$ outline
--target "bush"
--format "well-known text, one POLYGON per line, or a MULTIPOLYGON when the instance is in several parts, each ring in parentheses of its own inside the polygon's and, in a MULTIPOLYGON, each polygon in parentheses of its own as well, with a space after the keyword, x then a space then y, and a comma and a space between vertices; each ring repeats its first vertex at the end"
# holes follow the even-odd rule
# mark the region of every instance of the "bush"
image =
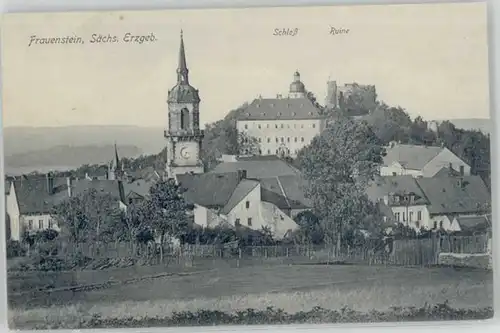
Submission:
POLYGON ((13 240, 8 240, 7 243, 7 258, 12 258, 21 257, 25 255, 26 254, 26 250, 22 247, 20 242, 13 240))
POLYGON ((169 317, 156 317, 136 318, 132 317, 118 318, 103 318, 98 314, 94 314, 87 318, 83 317, 77 322, 58 322, 51 320, 41 325, 36 326, 35 329, 68 329, 91 328, 116 328, 184 326, 240 325, 304 324, 339 323, 384 322, 417 321, 442 320, 477 320, 493 318, 493 311, 492 307, 470 310, 451 308, 446 302, 433 306, 425 306, 421 308, 410 307, 406 308, 394 308, 389 311, 378 311, 374 310, 368 313, 364 313, 345 308, 338 310, 332 310, 316 307, 309 311, 303 311, 292 314, 287 313, 282 310, 270 307, 265 310, 248 309, 231 313, 227 313, 215 310, 209 310, 201 309, 195 312, 185 312, 175 313, 169 317))

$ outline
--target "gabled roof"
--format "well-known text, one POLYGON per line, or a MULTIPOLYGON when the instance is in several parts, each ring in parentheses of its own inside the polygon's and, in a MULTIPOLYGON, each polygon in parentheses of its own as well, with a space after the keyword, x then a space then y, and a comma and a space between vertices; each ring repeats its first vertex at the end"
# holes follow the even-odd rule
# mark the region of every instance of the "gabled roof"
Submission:
POLYGON ((448 167, 444 167, 440 169, 433 177, 456 177, 460 176, 460 172, 459 172, 452 168, 448 167))
POLYGON ((216 173, 194 174, 181 174, 177 176, 178 181, 181 187, 185 190, 184 197, 191 202, 207 208, 219 210, 221 213, 226 214, 250 192, 254 188, 258 185, 258 182, 250 179, 242 179, 238 172, 229 172, 231 173, 214 174, 216 173))
POLYGON ((391 176, 377 177, 374 179, 366 190, 367 197, 374 202, 380 201, 384 196, 393 195, 414 195, 414 205, 423 205, 428 204, 424 194, 413 177, 408 175, 403 176, 391 176))
POLYGON ((450 177, 424 178, 415 179, 417 183, 429 201, 428 209, 430 214, 460 214, 485 212, 491 204, 491 196, 483 180, 478 176, 465 176, 460 178, 450 177))
POLYGON ((413 145, 395 144, 394 146, 386 149, 386 155, 383 159, 383 163, 385 166, 389 166, 396 162, 407 169, 420 170, 446 148, 440 147, 413 145))
POLYGON ((149 191, 153 183, 154 182, 143 180, 145 179, 138 179, 133 181, 125 182, 123 184, 124 192, 126 197, 128 197, 129 196, 131 192, 135 193, 141 197, 146 197, 149 193, 149 191))
POLYGON ((307 209, 312 207, 311 201, 305 197, 304 192, 305 181, 300 175, 291 175, 289 176, 272 177, 260 179, 261 187, 261 195, 262 201, 272 203, 281 209, 307 209))
POLYGON ((236 162, 224 162, 217 165, 210 173, 227 173, 236 172, 239 170, 247 170, 247 178, 256 179, 294 175, 299 175, 301 172, 288 163, 275 156, 252 156, 250 157, 239 157, 236 162))
POLYGON ((240 121, 249 120, 273 120, 277 121, 282 120, 294 120, 317 119, 323 119, 324 117, 319 109, 307 98, 257 98, 245 108, 244 112, 241 112, 237 119, 240 121))
MULTIPOLYGON (((53 177, 53 189, 49 192, 49 183, 45 175, 38 176, 23 176, 14 181, 14 185, 19 208, 21 214, 49 214, 54 207, 70 197, 67 184, 67 178, 57 177, 53 177)), ((80 180, 72 180, 71 185, 71 195, 75 196, 93 188, 99 192, 109 194, 118 200, 124 199, 124 194, 121 182, 114 180, 91 180, 84 179, 80 180)))
POLYGON ((490 222, 485 215, 472 215, 468 216, 460 216, 456 217, 456 219, 459 225, 461 230, 464 231, 470 230, 473 231, 482 231, 487 229, 491 226, 490 222))

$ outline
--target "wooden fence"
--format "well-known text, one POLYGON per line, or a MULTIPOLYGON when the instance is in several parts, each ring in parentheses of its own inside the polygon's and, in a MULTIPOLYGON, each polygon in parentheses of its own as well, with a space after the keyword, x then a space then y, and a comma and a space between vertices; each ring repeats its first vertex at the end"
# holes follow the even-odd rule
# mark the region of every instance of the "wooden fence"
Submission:
MULTIPOLYGON (((487 253, 489 235, 478 235, 476 236, 445 236, 420 239, 399 239, 388 243, 382 248, 365 247, 345 248, 338 252, 332 245, 304 245, 250 246, 243 247, 214 245, 183 245, 179 247, 164 247, 163 257, 192 258, 235 259, 255 259, 268 260, 280 258, 282 262, 294 263, 303 262, 340 262, 366 264, 397 265, 408 266, 426 266, 438 264, 439 253, 487 253)), ((159 259, 159 249, 144 245, 118 243, 88 244, 79 244, 73 248, 88 257, 97 258, 146 257, 159 259)))

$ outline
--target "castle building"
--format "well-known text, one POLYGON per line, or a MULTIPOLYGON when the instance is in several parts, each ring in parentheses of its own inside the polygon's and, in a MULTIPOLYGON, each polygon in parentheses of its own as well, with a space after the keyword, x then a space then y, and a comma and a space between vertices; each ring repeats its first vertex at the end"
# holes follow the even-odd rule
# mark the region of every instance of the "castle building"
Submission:
MULTIPOLYGON (((237 129, 239 133, 243 133, 250 137, 255 137, 259 143, 259 155, 274 155, 295 157, 299 150, 310 143, 312 139, 322 131, 326 125, 326 120, 321 111, 311 100, 307 98, 307 92, 305 86, 301 81, 299 72, 295 72, 293 81, 290 85, 288 98, 284 98, 279 95, 275 98, 264 98, 260 97, 251 102, 241 114, 237 120, 237 129)), ((240 152, 244 154, 247 152, 240 152)))
POLYGON ((204 134, 199 125, 199 109, 200 99, 198 90, 189 84, 189 71, 187 67, 186 57, 182 31, 181 30, 179 56, 177 72, 177 83, 172 89, 168 91, 168 128, 164 131, 164 135, 167 141, 167 153, 168 159, 166 163, 166 173, 168 178, 176 178, 176 175, 187 173, 203 173, 204 170, 200 154, 202 141, 204 134))

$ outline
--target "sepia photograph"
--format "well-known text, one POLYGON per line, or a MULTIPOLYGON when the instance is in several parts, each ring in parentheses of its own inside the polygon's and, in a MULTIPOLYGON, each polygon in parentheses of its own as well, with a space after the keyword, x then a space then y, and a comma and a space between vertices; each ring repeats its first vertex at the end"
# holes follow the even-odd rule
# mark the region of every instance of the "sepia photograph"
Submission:
POLYGON ((132 11, 12 13, 3 15, 1 43, 3 144, 8 321, 9 329, 24 330, 314 324, 374 323, 481 320, 493 318, 492 203, 490 134, 494 131, 490 114, 487 3, 463 3, 236 8, 132 11))

